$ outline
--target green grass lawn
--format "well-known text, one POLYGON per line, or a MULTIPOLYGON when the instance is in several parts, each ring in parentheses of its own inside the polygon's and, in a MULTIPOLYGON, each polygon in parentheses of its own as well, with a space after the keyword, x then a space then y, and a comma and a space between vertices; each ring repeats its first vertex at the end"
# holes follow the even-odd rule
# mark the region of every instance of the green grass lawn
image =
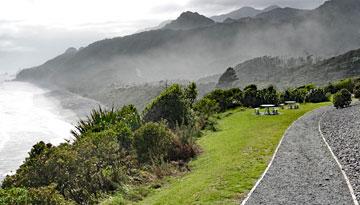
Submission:
POLYGON ((302 105, 299 110, 280 110, 281 115, 275 116, 255 116, 253 110, 248 110, 244 111, 236 110, 224 113, 218 123, 219 131, 207 133, 198 141, 204 152, 195 160, 190 163, 192 171, 184 176, 180 177, 172 178, 161 188, 152 192, 147 198, 140 202, 140 204, 166 204, 170 205, 183 204, 238 204, 246 195, 251 189, 266 168, 279 142, 285 131, 294 121, 307 112, 331 103, 322 103, 318 104, 310 104, 302 105))

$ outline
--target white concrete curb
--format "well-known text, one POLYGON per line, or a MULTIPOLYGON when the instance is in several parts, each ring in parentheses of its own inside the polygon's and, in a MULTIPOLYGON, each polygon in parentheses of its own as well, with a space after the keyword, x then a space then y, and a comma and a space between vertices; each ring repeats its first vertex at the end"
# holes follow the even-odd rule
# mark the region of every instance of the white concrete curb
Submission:
POLYGON ((359 202, 357 200, 356 196, 355 196, 353 188, 341 164, 329 145, 326 140, 321 129, 321 122, 323 119, 323 118, 328 111, 326 111, 321 117, 318 123, 318 126, 319 132, 323 140, 326 145, 332 156, 335 160, 342 173, 343 176, 346 182, 353 200, 354 204, 355 205, 359 205, 359 202))

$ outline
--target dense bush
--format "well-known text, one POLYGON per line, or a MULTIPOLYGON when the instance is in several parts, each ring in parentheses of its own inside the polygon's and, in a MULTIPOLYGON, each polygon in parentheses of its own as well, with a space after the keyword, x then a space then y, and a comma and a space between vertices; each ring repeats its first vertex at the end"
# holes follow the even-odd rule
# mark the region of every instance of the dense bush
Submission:
POLYGON ((219 106, 220 111, 222 112, 226 110, 231 103, 231 99, 228 98, 225 91, 221 89, 215 89, 215 90, 206 95, 204 98, 215 101, 219 106))
POLYGON ((355 85, 353 79, 349 78, 349 79, 340 80, 340 81, 334 83, 335 89, 336 87, 336 92, 341 91, 339 90, 345 89, 349 91, 353 91, 355 85))
POLYGON ((149 122, 159 122, 164 120, 168 123, 169 127, 173 129, 179 124, 183 124, 188 125, 191 121, 191 113, 189 104, 187 101, 183 91, 180 85, 174 84, 161 93, 152 103, 150 103, 144 111, 143 116, 144 121, 149 122))
MULTIPOLYGON (((131 105, 117 109, 105 110, 101 108, 94 110, 86 120, 80 121, 73 132, 75 138, 73 142, 67 142, 55 147, 50 144, 40 142, 34 145, 25 161, 14 175, 8 176, 4 179, 0 193, 3 201, 7 200, 5 204, 21 204, 23 199, 36 204, 52 204, 55 199, 61 204, 66 204, 72 201, 78 204, 97 204, 101 198, 116 191, 126 190, 129 185, 138 185, 151 179, 157 175, 154 170, 159 170, 163 166, 172 166, 169 162, 170 160, 187 161, 199 152, 195 140, 201 133, 197 123, 192 123, 200 117, 192 117, 195 112, 190 108, 194 106, 197 94, 196 86, 193 82, 183 91, 179 85, 174 85, 168 88, 147 107, 144 118, 148 120, 160 121, 162 123, 150 122, 144 125, 142 120, 135 107, 131 105), (175 133, 172 132, 162 120, 165 120, 175 133), (148 169, 149 163, 154 169, 148 169)), ((198 112, 205 112, 208 117, 218 110, 217 102, 205 100, 203 105, 197 104, 198 112)))
POLYGON ((360 97, 360 83, 359 83, 355 85, 354 88, 353 92, 355 97, 355 98, 359 99, 360 97))
POLYGON ((35 145, 23 165, 17 170, 16 174, 5 178, 3 185, 4 188, 17 187, 38 188, 48 186, 55 182, 57 191, 67 199, 71 199, 78 203, 96 203, 99 194, 114 191, 122 186, 127 180, 127 167, 134 167, 132 157, 125 152, 118 140, 118 133, 112 130, 105 130, 105 131, 94 133, 88 133, 77 140, 72 145, 68 144, 63 144, 57 147, 52 147, 46 146, 44 149, 44 143, 39 143, 35 145))
POLYGON ((172 147, 169 154, 169 159, 173 161, 187 161, 194 157, 198 154, 200 149, 196 143, 196 139, 201 136, 201 132, 200 132, 199 128, 198 128, 194 126, 193 127, 187 126, 181 125, 183 126, 178 126, 174 131, 175 136, 173 139, 172 143, 172 147))
POLYGON ((276 105, 279 104, 280 98, 279 100, 279 95, 277 91, 274 86, 270 86, 267 88, 263 89, 259 91, 258 90, 258 94, 259 104, 272 104, 276 105))
POLYGON ((0 204, 3 205, 26 205, 30 204, 43 205, 67 205, 76 204, 72 202, 65 200, 64 197, 55 190, 54 185, 50 186, 46 187, 26 189, 22 188, 20 188, 0 189, 0 204))
POLYGON ((258 95, 257 86, 255 85, 250 85, 246 87, 245 87, 244 91, 243 100, 243 105, 247 107, 254 107, 252 108, 258 107, 261 103, 258 95))
POLYGON ((144 125, 137 130, 134 134, 134 145, 139 161, 143 163, 159 163, 168 160, 168 155, 171 149, 172 144, 174 136, 170 130, 166 127, 164 123, 159 123, 149 122, 144 125))
POLYGON ((333 83, 329 83, 328 85, 324 87, 324 91, 327 93, 335 94, 337 92, 337 88, 335 87, 333 83))
POLYGON ((336 108, 342 108, 346 107, 350 105, 352 100, 351 98, 351 94, 348 90, 344 89, 342 89, 333 96, 333 103, 336 108))
POLYGON ((324 89, 318 88, 314 89, 313 89, 309 91, 305 97, 305 102, 317 103, 324 102, 328 101, 329 100, 325 93, 324 89))
POLYGON ((91 114, 87 118, 86 120, 80 120, 77 126, 76 125, 76 130, 72 132, 75 137, 79 137, 83 134, 90 132, 100 132, 109 128, 110 128, 120 122, 124 122, 133 130, 137 129, 141 123, 140 116, 136 109, 133 105, 128 105, 119 110, 115 110, 113 107, 111 110, 105 110, 101 108, 92 110, 91 114))
POLYGON ((229 99, 229 102, 227 106, 227 109, 235 108, 236 107, 242 106, 243 96, 243 92, 238 88, 230 88, 232 89, 225 90, 225 97, 229 99))
POLYGON ((199 129, 204 129, 207 125, 208 127, 210 116, 220 111, 220 108, 218 104, 215 100, 211 99, 205 97, 195 103, 194 108, 195 111, 198 119, 197 118, 197 122, 199 129))
POLYGON ((292 89, 288 89, 281 94, 281 101, 285 102, 286 101, 295 101, 301 103, 303 103, 308 92, 307 88, 302 87, 300 88, 292 89))

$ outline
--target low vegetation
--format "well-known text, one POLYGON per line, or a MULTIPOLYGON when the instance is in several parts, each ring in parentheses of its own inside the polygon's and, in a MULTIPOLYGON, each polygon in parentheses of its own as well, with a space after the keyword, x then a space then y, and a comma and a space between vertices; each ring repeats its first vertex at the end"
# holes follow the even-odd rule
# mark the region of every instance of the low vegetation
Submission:
POLYGON ((301 109, 295 110, 281 110, 281 115, 267 117, 254 115, 253 110, 248 110, 244 111, 240 108, 226 112, 220 115, 220 119, 218 122, 219 131, 215 132, 207 132, 198 142, 203 150, 203 154, 189 164, 191 172, 183 176, 171 178, 161 189, 153 189, 152 193, 138 204, 170 204, 174 205, 187 204, 239 204, 246 194, 253 186, 265 169, 281 137, 289 125, 305 113, 322 106, 328 105, 330 103, 308 104, 302 104, 301 109))
POLYGON ((347 107, 351 104, 352 98, 351 94, 347 89, 343 89, 338 92, 334 94, 333 99, 333 103, 336 108, 342 108, 347 107))
MULTIPOLYGON (((101 202, 105 204, 125 204, 138 202, 146 198, 145 202, 158 202, 165 203, 166 193, 178 193, 179 200, 209 202, 233 201, 242 197, 241 193, 245 193, 263 170, 279 138, 288 125, 304 113, 324 104, 307 104, 300 110, 291 113, 285 110, 283 115, 272 118, 259 118, 252 114, 252 110, 240 112, 244 108, 253 108, 265 103, 278 105, 288 100, 294 100, 298 102, 324 102, 329 100, 329 94, 355 83, 355 80, 347 80, 320 89, 312 84, 280 92, 273 86, 261 89, 254 85, 249 85, 243 90, 235 88, 225 90, 217 89, 198 99, 196 84, 192 83, 185 87, 175 84, 168 87, 145 108, 141 115, 133 105, 108 110, 100 108, 92 112, 87 119, 80 121, 72 133, 75 139, 56 146, 42 142, 35 144, 24 162, 14 175, 6 177, 0 190, 0 195, 5 204, 24 204, 28 203, 39 204, 97 204, 101 202), (161 188, 165 177, 182 175, 191 169, 195 170, 185 177, 185 184, 176 185, 168 191, 147 197, 152 190, 161 188), (219 121, 218 117, 230 116, 219 121), (221 180, 213 183, 213 177, 221 180), (205 153, 192 162, 200 153, 205 153), (187 188, 180 191, 180 186, 187 188), (201 137, 205 132, 207 137, 201 137), (212 186, 216 190, 209 190, 212 186)), ((341 90, 341 97, 346 92, 341 90)))

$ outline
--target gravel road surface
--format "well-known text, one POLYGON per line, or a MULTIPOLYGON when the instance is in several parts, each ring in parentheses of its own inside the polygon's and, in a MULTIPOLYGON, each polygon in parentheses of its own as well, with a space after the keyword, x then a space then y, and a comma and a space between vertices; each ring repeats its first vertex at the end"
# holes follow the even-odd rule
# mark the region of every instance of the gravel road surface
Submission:
POLYGON ((319 109, 307 114, 295 122, 287 131, 272 164, 267 172, 247 201, 245 205, 257 205, 264 204, 268 205, 293 204, 313 204, 350 205, 354 203, 348 187, 339 167, 329 151, 320 134, 318 127, 320 119, 324 113, 333 108, 327 107, 319 109))
POLYGON ((321 122, 321 129, 327 141, 331 147, 334 153, 340 162, 343 168, 351 183, 358 201, 360 200, 360 105, 358 104, 351 107, 343 109, 332 109, 326 113, 324 117, 321 122))

